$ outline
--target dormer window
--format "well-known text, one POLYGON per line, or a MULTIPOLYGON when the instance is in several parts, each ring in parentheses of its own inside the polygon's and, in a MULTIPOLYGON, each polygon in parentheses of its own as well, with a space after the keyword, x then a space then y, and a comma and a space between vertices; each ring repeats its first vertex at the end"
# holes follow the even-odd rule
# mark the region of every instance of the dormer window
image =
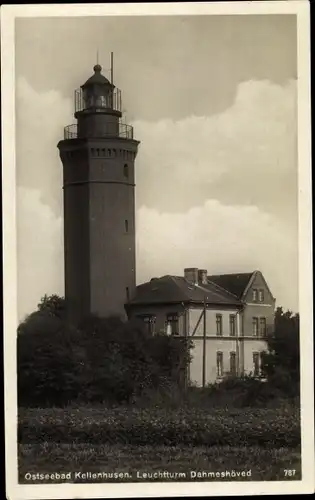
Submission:
POLYGON ((260 290, 259 291, 259 302, 264 302, 264 290, 262 289, 260 290))
POLYGON ((253 290, 252 294, 253 292, 252 298, 253 302, 257 302, 257 289, 253 289, 253 290))

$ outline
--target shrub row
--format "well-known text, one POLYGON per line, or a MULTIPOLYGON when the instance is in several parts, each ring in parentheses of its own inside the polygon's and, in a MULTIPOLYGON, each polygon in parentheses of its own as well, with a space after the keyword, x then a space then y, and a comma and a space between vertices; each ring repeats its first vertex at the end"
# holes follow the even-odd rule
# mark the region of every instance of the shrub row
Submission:
POLYGON ((18 383, 18 405, 37 407, 62 406, 78 401, 82 403, 101 403, 105 400, 110 404, 120 404, 129 403, 133 398, 141 396, 148 388, 152 390, 175 384, 182 386, 184 374, 190 359, 190 347, 184 338, 161 335, 152 336, 144 329, 143 322, 138 320, 125 322, 118 318, 101 319, 92 317, 87 320, 79 327, 70 327, 61 320, 43 311, 39 311, 30 316, 20 327, 17 341, 18 383))
POLYGON ((280 448, 285 447, 297 447, 300 443, 300 427, 298 411, 291 410, 278 414, 273 410, 230 411, 216 410, 210 413, 187 409, 168 411, 163 410, 115 409, 93 412, 95 411, 40 410, 21 412, 18 428, 18 439, 20 443, 42 442, 75 443, 98 443, 142 445, 162 445, 173 446, 181 444, 194 446, 205 445, 255 446, 280 448))

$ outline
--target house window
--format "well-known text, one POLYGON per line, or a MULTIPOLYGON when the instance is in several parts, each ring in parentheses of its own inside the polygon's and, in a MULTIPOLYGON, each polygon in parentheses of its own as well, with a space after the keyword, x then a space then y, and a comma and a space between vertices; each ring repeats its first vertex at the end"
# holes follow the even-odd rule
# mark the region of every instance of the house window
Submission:
POLYGON ((156 316, 152 315, 153 314, 149 314, 147 315, 139 315, 138 318, 142 320, 148 333, 152 335, 154 334, 155 328, 156 316))
POLYGON ((259 302, 264 302, 264 290, 260 289, 262 290, 259 290, 259 302))
POLYGON ((124 166, 124 175, 127 179, 128 177, 128 166, 126 163, 124 166))
POLYGON ((167 315, 166 326, 166 333, 169 335, 179 335, 179 327, 178 314, 176 313, 171 313, 167 315))
POLYGON ((257 300, 257 289, 253 289, 253 293, 252 298, 253 302, 256 302, 257 300))
POLYGON ((262 317, 261 319, 260 317, 260 332, 259 330, 260 336, 265 337, 266 335, 266 318, 262 317))
POLYGON ((229 319, 230 331, 230 336, 235 336, 236 334, 236 316, 234 315, 230 315, 229 319))
POLYGON ((255 377, 258 377, 260 374, 260 356, 258 352, 254 352, 253 355, 253 372, 255 377))
POLYGON ((217 352, 217 377, 222 377, 223 375, 223 353, 221 352, 217 352))
POLYGON ((216 335, 218 336, 222 336, 222 315, 220 314, 216 314, 216 335))
POLYGON ((237 375, 236 374, 236 354, 235 352, 231 352, 230 355, 230 374, 233 376, 237 375))
POLYGON ((129 228, 129 225, 128 220, 125 220, 125 232, 128 232, 129 228))
POLYGON ((258 336, 258 319, 257 317, 253 317, 253 336, 258 336))

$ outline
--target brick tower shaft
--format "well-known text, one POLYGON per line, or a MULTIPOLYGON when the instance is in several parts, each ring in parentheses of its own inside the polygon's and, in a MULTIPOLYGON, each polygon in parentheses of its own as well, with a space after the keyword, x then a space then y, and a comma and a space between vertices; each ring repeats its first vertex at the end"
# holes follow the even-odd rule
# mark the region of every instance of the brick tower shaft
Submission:
POLYGON ((133 128, 121 122, 121 92, 101 72, 101 67, 97 64, 94 68, 94 74, 80 89, 75 91, 75 112, 76 124, 65 127, 63 140, 58 143, 63 169, 64 215, 65 296, 70 322, 77 322, 92 313, 104 317, 115 315, 125 316, 125 307, 135 291, 135 178, 134 165, 139 142, 133 139, 133 128))

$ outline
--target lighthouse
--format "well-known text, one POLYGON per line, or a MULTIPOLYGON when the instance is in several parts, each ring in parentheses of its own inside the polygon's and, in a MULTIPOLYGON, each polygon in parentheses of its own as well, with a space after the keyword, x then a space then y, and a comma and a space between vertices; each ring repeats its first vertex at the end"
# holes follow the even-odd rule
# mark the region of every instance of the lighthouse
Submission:
POLYGON ((63 140, 57 143, 63 167, 64 237, 65 297, 70 322, 77 322, 93 313, 103 318, 113 315, 125 316, 125 307, 135 292, 136 282, 135 231, 135 163, 139 142, 134 139, 133 127, 122 122, 122 105, 121 92, 114 84, 112 66, 110 80, 103 75, 101 66, 97 64, 93 67, 94 73, 74 94, 74 115, 76 123, 65 127, 63 140))

